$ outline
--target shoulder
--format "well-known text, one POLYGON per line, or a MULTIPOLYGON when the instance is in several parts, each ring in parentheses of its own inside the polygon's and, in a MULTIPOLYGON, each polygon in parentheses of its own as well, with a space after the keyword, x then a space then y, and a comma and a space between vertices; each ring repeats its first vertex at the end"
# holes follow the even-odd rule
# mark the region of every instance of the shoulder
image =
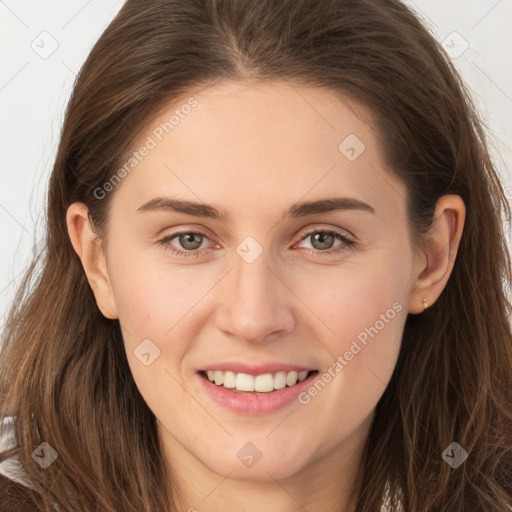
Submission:
POLYGON ((24 477, 22 468, 16 457, 4 460, 1 459, 1 454, 16 445, 13 432, 13 418, 7 416, 0 424, 0 512, 33 512, 39 509, 29 496, 28 488, 29 484, 24 477))
POLYGON ((8 478, 2 474, 0 474, 0 512, 33 512, 39 509, 29 495, 27 487, 8 478))
MULTIPOLYGON (((391 504, 391 487, 388 479, 385 486, 385 494, 383 502, 381 506, 380 512, 388 512, 390 508, 391 504)), ((403 507, 402 503, 403 499, 403 493, 401 489, 397 489, 395 497, 398 501, 397 505, 397 509, 399 512, 403 512, 403 507)))

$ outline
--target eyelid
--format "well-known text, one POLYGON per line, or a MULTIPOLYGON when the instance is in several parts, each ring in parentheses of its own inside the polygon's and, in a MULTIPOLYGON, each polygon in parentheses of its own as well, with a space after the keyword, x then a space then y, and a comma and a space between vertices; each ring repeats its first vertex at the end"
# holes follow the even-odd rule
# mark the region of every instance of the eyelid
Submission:
MULTIPOLYGON (((294 243, 293 247, 307 238, 317 233, 330 233, 343 243, 323 251, 316 249, 303 248, 302 251, 308 254, 321 255, 333 255, 343 250, 352 249, 357 243, 357 239, 348 231, 341 228, 327 228, 321 225, 310 226, 302 231, 298 230, 301 235, 298 241, 294 243)), ((208 250, 208 247, 200 249, 188 250, 171 247, 168 245, 171 240, 182 234, 196 234, 204 237, 215 245, 219 244, 209 234, 199 230, 185 228, 165 236, 156 242, 176 255, 184 255, 185 257, 196 256, 200 256, 203 252, 208 250)))
MULTIPOLYGON (((328 226, 325 224, 318 223, 299 229, 293 234, 292 238, 300 237, 300 240, 307 236, 319 231, 324 232, 335 232, 345 236, 354 242, 358 241, 357 237, 348 230, 346 229, 333 226, 328 226)), ((193 233, 201 235, 216 243, 220 243, 216 239, 216 237, 210 234, 211 232, 206 228, 202 226, 197 228, 192 225, 185 225, 182 229, 182 227, 177 231, 164 236, 165 239, 173 238, 178 235, 183 234, 188 234, 193 233)))
POLYGON ((294 236, 299 236, 301 241, 305 236, 313 234, 316 232, 331 232, 338 233, 344 236, 349 239, 355 243, 358 239, 351 232, 345 229, 337 227, 332 226, 328 228, 325 224, 317 223, 302 229, 297 232, 294 236))

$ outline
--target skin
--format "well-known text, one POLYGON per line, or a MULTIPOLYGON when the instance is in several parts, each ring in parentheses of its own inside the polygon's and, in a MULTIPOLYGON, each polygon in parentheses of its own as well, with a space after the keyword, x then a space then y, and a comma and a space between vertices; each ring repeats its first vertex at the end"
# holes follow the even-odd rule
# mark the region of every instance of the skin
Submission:
MULTIPOLYGON (((374 134, 370 112, 319 88, 257 81, 215 84, 193 95, 199 104, 122 180, 113 193, 108 235, 102 245, 96 243, 84 203, 71 204, 67 214, 70 239, 82 262, 100 311, 107 317, 120 319, 128 360, 137 386, 157 419, 167 459, 181 488, 186 509, 207 512, 230 510, 283 512, 332 510, 339 501, 347 512, 354 511, 360 481, 357 470, 374 412, 395 367, 407 314, 421 314, 424 298, 431 306, 442 292, 452 271, 464 223, 465 207, 461 197, 447 194, 438 201, 434 223, 423 250, 413 249, 406 224, 405 185, 386 169, 374 134), (235 413, 216 404, 199 385, 195 371, 213 362, 240 360, 251 362, 278 360, 326 371, 366 327, 370 327, 397 302, 401 309, 323 389, 305 405, 295 402, 276 412, 255 416, 235 413), (298 218, 283 218, 283 211, 298 201, 311 201, 336 196, 354 197, 371 205, 376 213, 354 210, 339 211, 298 218), (136 212, 143 203, 164 195, 210 204, 229 213, 224 221, 169 211, 136 212), (181 230, 204 232, 198 258, 174 255, 157 241, 181 230), (349 161, 337 147, 350 134, 356 134, 366 148, 355 161, 349 161), (134 355, 135 348, 147 337, 160 349, 160 356, 147 367, 134 355), (357 242, 350 248, 335 238, 323 246, 307 233, 335 229, 357 242), (264 251, 250 264, 235 251, 248 235, 254 238, 264 251), (236 453, 249 441, 262 453, 262 458, 250 468, 242 464, 236 453), (342 250, 329 256, 321 253, 341 246, 342 250)), ((186 102, 186 98, 165 107, 142 132, 133 149, 140 147, 158 124, 186 102)), ((186 251, 178 237, 166 245, 186 251)))

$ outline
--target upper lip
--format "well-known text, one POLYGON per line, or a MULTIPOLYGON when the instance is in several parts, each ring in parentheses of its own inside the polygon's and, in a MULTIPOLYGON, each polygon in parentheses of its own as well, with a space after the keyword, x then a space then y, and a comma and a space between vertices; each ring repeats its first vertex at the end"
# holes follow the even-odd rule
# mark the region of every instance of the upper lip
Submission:
POLYGON ((216 370, 223 371, 231 371, 235 373, 242 373, 255 376, 269 373, 273 374, 282 371, 289 372, 294 371, 298 372, 303 371, 312 371, 316 369, 300 365, 278 362, 270 362, 258 364, 252 364, 241 362, 227 362, 212 363, 200 369, 203 371, 212 371, 216 370))

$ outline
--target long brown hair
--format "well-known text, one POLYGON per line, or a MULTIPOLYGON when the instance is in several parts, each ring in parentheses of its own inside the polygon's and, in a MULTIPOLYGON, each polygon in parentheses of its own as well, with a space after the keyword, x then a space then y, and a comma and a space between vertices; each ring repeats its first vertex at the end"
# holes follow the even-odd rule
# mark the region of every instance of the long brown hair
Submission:
POLYGON ((250 77, 326 87, 370 107, 386 162, 408 187, 407 204, 413 243, 420 244, 431 223, 437 199, 447 193, 461 196, 467 208, 464 230, 452 275, 437 302, 422 314, 407 316, 401 350, 393 377, 378 404, 363 459, 364 476, 357 512, 379 511, 388 481, 392 496, 401 491, 405 511, 482 512, 512 512, 512 336, 509 323, 511 308, 505 290, 511 283, 510 255, 505 243, 503 220, 510 220, 510 208, 488 153, 484 130, 463 82, 441 47, 406 6, 396 0, 128 0, 97 42, 79 74, 67 110, 49 189, 45 248, 30 266, 8 317, 0 355, 0 417, 14 416, 18 456, 34 486, 34 497, 44 511, 57 502, 63 510, 122 512, 180 510, 171 473, 163 458, 155 418, 138 391, 128 365, 118 320, 105 319, 98 308, 80 262, 69 241, 65 212, 72 202, 85 202, 98 235, 105 237, 111 193, 100 199, 94 194, 121 166, 139 129, 165 104, 201 86, 221 80, 243 80, 250 77), (44 440, 59 454, 57 460, 44 471, 32 460, 31 453, 44 440), (452 469, 440 455, 455 440, 470 454, 460 468, 452 469))

